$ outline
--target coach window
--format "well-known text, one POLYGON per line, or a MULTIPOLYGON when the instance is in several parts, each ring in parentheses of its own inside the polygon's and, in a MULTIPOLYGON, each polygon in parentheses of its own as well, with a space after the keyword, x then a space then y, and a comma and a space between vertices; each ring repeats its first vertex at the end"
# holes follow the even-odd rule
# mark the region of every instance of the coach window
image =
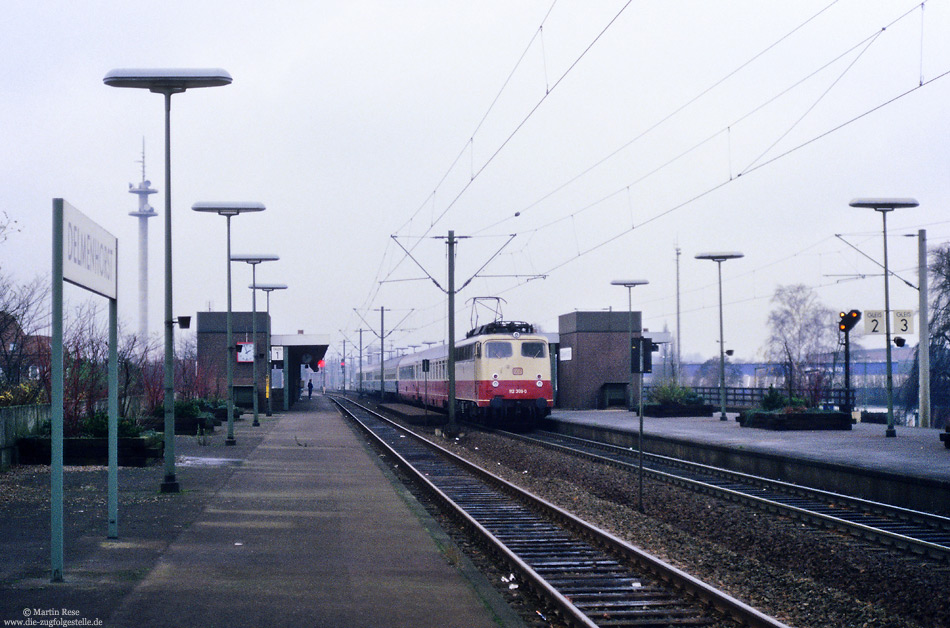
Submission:
POLYGON ((504 341, 490 341, 485 343, 486 357, 490 359, 497 358, 507 358, 512 356, 512 347, 510 342, 504 341))
POLYGON ((521 348, 521 356, 529 358, 545 358, 544 342, 523 342, 521 348))

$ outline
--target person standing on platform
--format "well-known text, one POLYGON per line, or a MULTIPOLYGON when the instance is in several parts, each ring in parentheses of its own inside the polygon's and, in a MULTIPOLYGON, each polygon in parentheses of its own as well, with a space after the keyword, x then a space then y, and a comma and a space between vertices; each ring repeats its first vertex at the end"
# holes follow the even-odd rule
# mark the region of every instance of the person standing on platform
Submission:
POLYGON ((308 399, 312 399, 313 385, 313 384, 312 380, 309 380, 307 385, 308 391, 308 399))

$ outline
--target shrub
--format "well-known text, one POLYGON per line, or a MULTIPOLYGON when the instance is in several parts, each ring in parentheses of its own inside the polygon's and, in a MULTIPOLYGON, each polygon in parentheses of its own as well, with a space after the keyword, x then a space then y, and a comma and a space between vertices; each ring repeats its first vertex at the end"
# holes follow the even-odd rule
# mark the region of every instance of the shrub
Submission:
POLYGON ((39 382, 33 381, 24 382, 0 392, 0 407, 5 407, 26 405, 30 405, 40 402, 42 395, 42 389, 39 382))
MULTIPOLYGON (((176 418, 197 418, 202 411, 197 401, 191 400, 176 400, 174 404, 174 414, 176 418)), ((164 417, 164 405, 157 405, 152 411, 152 416, 158 418, 164 417)))
MULTIPOLYGON (((76 436, 94 438, 103 438, 108 437, 108 414, 104 412, 97 412, 90 416, 86 417, 80 424, 79 434, 63 434, 67 436, 76 436)), ((133 419, 120 417, 118 421, 118 437, 139 437, 144 429, 133 419)), ((38 432, 40 436, 51 437, 51 421, 45 421, 38 432)))
POLYGON ((652 387, 649 394, 649 400, 654 403, 663 404, 700 405, 704 402, 702 398, 688 387, 680 385, 672 381, 668 381, 652 387))
MULTIPOLYGON (((82 436, 101 438, 108 436, 108 414, 104 412, 96 412, 91 416, 86 418, 82 425, 81 432, 82 436)), ((136 437, 140 435, 142 431, 141 427, 132 419, 120 417, 118 421, 118 437, 136 437)))
POLYGON ((782 394, 772 386, 769 387, 761 403, 762 410, 771 411, 782 410, 787 408, 800 409, 804 409, 808 407, 808 403, 805 399, 794 396, 790 399, 782 394))

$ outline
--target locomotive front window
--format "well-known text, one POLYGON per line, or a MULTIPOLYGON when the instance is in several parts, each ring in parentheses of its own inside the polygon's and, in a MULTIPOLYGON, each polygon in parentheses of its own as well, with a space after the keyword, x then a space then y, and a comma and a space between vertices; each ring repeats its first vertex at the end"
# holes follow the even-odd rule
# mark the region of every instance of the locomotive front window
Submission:
POLYGON ((543 342, 526 342, 528 341, 522 343, 521 348, 521 354, 523 357, 534 358, 545 358, 545 346, 543 342))
POLYGON ((490 359, 495 358, 507 358, 513 356, 512 346, 510 342, 504 341, 490 341, 485 343, 485 351, 486 357, 490 359))

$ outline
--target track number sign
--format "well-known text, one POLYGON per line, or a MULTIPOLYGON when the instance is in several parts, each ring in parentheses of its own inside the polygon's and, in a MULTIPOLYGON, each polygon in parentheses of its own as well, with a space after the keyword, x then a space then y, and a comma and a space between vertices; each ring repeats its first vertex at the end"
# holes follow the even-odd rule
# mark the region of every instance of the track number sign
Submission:
POLYGON ((893 325, 892 332, 899 334, 914 334, 914 310, 894 310, 893 315, 893 325))
POLYGON ((885 318, 883 310, 864 310, 864 317, 865 326, 864 330, 865 334, 885 334, 885 318))
MULTIPOLYGON (((893 318, 891 331, 895 334, 914 334, 914 310, 895 310, 891 313, 893 318)), ((885 334, 885 314, 884 310, 865 310, 863 316, 865 324, 865 334, 885 334)))

